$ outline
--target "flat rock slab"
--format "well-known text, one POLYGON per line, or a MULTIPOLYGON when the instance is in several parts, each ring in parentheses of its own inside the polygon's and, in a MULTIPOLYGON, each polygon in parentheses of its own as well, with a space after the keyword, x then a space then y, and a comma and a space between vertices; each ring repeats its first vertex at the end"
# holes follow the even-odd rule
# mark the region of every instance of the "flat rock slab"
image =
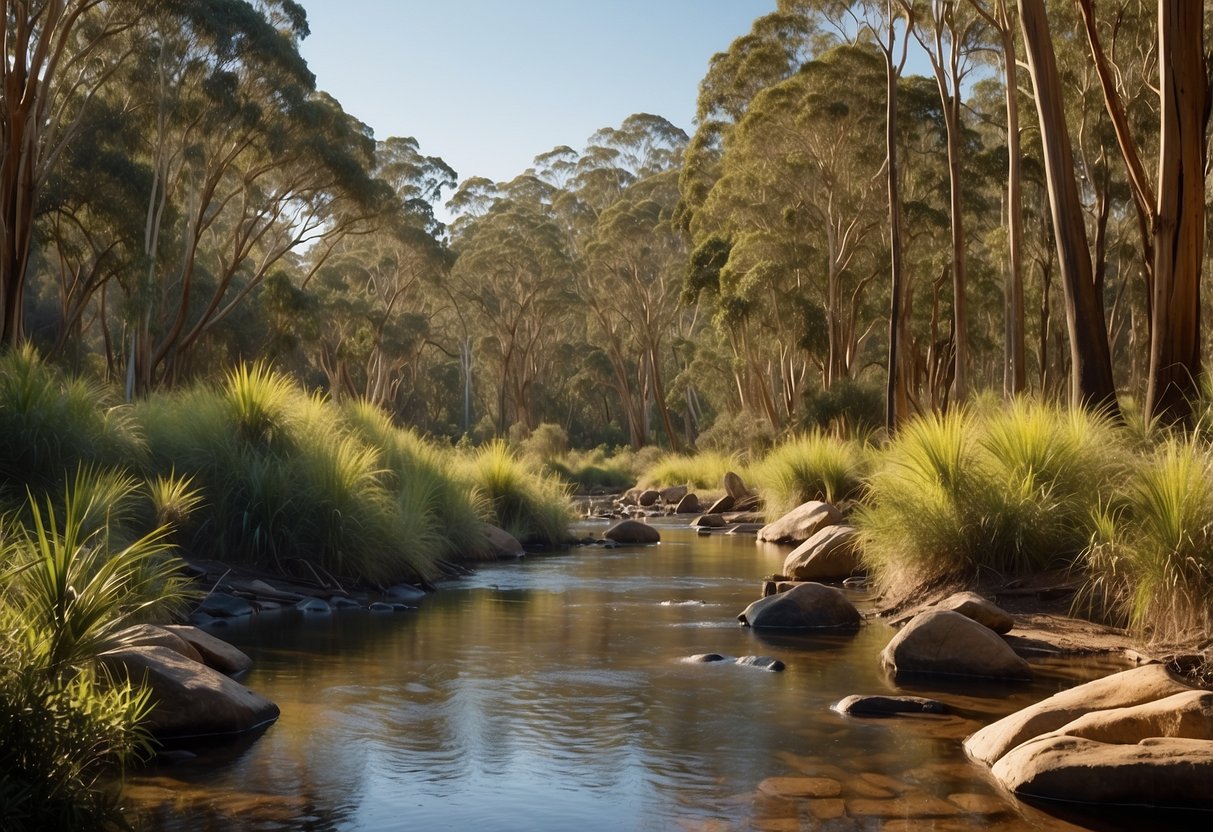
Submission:
POLYGON ((1034 737, 1055 731, 1083 715, 1095 711, 1134 706, 1190 691, 1191 687, 1175 677, 1163 665, 1144 665, 1065 690, 1008 716, 976 732, 965 741, 965 749, 972 758, 991 765, 1016 746, 1034 737))
POLYGON ((809 582, 798 585, 787 591, 758 600, 749 605, 737 618, 741 623, 756 629, 789 629, 796 630, 826 628, 858 627, 862 621, 859 612, 841 590, 821 584, 809 582))
POLYGON ((1096 804, 1145 805, 1164 807, 1213 806, 1209 788, 1213 781, 1213 741, 1176 738, 1151 738, 1136 744, 1107 744, 1084 738, 1057 734, 1049 734, 1029 741, 1011 750, 993 766, 992 773, 1005 787, 1020 796, 1096 804))
POLYGON ((605 539, 622 544, 650 544, 660 542, 661 536, 657 529, 645 523, 633 520, 623 520, 608 529, 604 534, 605 539))
POLYGON ((789 799, 820 798, 835 798, 842 794, 842 786, 838 781, 823 777, 769 777, 761 782, 757 789, 768 796, 789 799))
POLYGON ((852 716, 892 716, 902 714, 945 714, 949 712, 948 706, 940 701, 921 697, 872 695, 874 696, 852 695, 841 700, 831 708, 837 712, 852 716))
POLYGON ((842 517, 838 509, 831 505, 820 501, 809 501, 799 506, 777 520, 764 526, 758 533, 758 540, 766 542, 799 544, 807 540, 823 528, 842 523, 842 517))
POLYGON ((1028 663, 1011 649, 1002 638, 988 628, 958 613, 947 610, 931 610, 914 617, 889 643, 881 655, 882 664, 894 674, 914 674, 962 676, 1007 680, 1029 680, 1034 676, 1028 663))

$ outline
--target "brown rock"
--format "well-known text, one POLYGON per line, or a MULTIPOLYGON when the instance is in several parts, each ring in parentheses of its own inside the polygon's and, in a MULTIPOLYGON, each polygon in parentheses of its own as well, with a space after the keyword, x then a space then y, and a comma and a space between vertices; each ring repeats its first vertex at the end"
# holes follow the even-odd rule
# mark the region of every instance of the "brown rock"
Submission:
POLYGON ((154 736, 162 739, 199 737, 243 733, 266 725, 278 718, 279 708, 226 676, 164 647, 130 647, 107 652, 100 657, 103 664, 128 676, 136 683, 144 682, 150 690, 153 708, 145 723, 154 736))
POLYGON ((823 528, 842 523, 842 516, 834 506, 818 501, 811 501, 801 505, 778 520, 765 526, 758 534, 758 540, 779 543, 803 543, 823 528))
POLYGON ((1163 737, 1208 740, 1213 741, 1213 691, 1191 690, 1158 700, 1124 708, 1094 711, 1081 716, 1058 729, 1055 733, 1086 738, 1097 742, 1119 744, 1134 744, 1151 737, 1163 737))
POLYGON ((1213 741, 1176 738, 1151 738, 1136 744, 1107 744, 1084 738, 1058 734, 1046 734, 1017 746, 996 762, 991 772, 1003 785, 1017 795, 1088 803, 1166 806, 1209 805, 1209 784, 1213 782, 1213 741))
POLYGON ((751 496, 752 492, 748 489, 740 477, 734 472, 730 471, 725 474, 723 480, 723 486, 727 495, 732 498, 735 502, 743 500, 751 496))
POLYGON ((735 501, 734 498, 726 494, 711 504, 706 511, 707 514, 723 514, 730 511, 734 508, 735 501))
POLYGON ((725 528, 728 524, 724 517, 719 514, 710 513, 701 515, 692 521, 691 525, 704 528, 725 528))
POLYGON ((787 591, 758 600, 748 606, 738 617, 740 622, 756 629, 809 629, 859 626, 861 617, 857 610, 840 590, 817 583, 803 583, 787 591))
POLYGON ((480 527, 490 547, 490 556, 500 560, 518 559, 524 557, 526 553, 520 542, 506 531, 490 524, 481 523, 480 527))
POLYGON ((117 642, 125 647, 165 647, 195 662, 203 662, 203 658, 197 649, 175 632, 163 627, 149 624, 139 624, 124 629, 116 635, 117 642))
POLYGON ((855 799, 846 801, 848 815, 859 818, 945 818, 960 814, 962 810, 944 800, 925 793, 915 792, 892 799, 883 800, 875 799, 855 799))
POLYGON ((965 591, 953 594, 937 604, 936 608, 955 611, 988 627, 999 635, 1010 632, 1014 625, 1014 618, 991 601, 976 593, 965 591))
POLYGON ((759 784, 759 791, 772 797, 789 798, 831 798, 838 797, 842 792, 842 786, 835 780, 823 777, 769 777, 759 784))
POLYGON ((1160 699, 1193 689, 1171 675, 1164 666, 1155 664, 1131 669, 1066 690, 1012 714, 976 732, 965 741, 965 749, 973 758, 991 765, 1014 747, 1032 738, 1055 730, 1092 711, 1128 707, 1160 699))
POLYGON ((688 485, 679 485, 677 486, 670 486, 660 489, 659 493, 661 501, 670 504, 676 504, 684 498, 688 492, 688 485))
POLYGON ((679 500, 675 509, 675 513, 680 514, 695 514, 701 511, 700 501, 695 493, 687 493, 679 500))
POLYGON ((231 675, 247 671, 252 665, 252 659, 242 651, 227 642, 196 627, 185 625, 168 625, 164 627, 188 643, 200 654, 202 663, 222 673, 231 675))
POLYGON ((649 489, 642 492, 638 497, 638 504, 642 507, 650 507, 656 504, 660 498, 660 492, 654 489, 649 489))
POLYGON ((785 560, 782 573, 795 580, 809 581, 842 580, 861 570, 856 543, 858 533, 852 526, 834 525, 823 528, 790 553, 785 560))
POLYGON ((998 815, 1011 812, 1011 807, 1004 800, 992 795, 973 793, 955 793, 947 796, 947 800, 956 805, 967 813, 988 816, 998 815))
POLYGON ((629 544, 648 544, 660 542, 660 534, 656 528, 645 523, 633 520, 623 520, 608 529, 604 534, 604 538, 618 543, 629 544))
POLYGON ((881 655, 883 665, 895 674, 925 674, 980 677, 1010 680, 1032 679, 1031 667, 1007 645, 1005 641, 988 628, 958 613, 947 610, 931 610, 914 617, 890 642, 881 655))

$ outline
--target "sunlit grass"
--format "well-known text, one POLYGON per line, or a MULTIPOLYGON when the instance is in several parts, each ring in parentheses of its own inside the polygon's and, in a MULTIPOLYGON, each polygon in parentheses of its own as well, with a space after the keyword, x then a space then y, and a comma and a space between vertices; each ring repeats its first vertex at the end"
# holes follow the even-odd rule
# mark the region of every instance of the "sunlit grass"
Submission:
POLYGON ((563 543, 567 538, 571 509, 566 485, 556 477, 545 474, 516 457, 503 442, 496 441, 470 453, 459 465, 460 474, 485 500, 485 519, 507 531, 522 542, 540 543, 549 545, 563 543))
POLYGON ((790 440, 777 446, 753 467, 754 480, 763 498, 768 516, 778 517, 810 499, 836 503, 859 497, 868 462, 868 455, 863 447, 856 443, 813 432, 790 440))
POLYGON ((694 455, 676 454, 665 456, 644 470, 639 479, 639 486, 657 488, 669 486, 686 485, 694 489, 718 491, 722 489, 725 474, 731 471, 738 474, 749 484, 750 470, 742 461, 740 455, 706 451, 694 455))

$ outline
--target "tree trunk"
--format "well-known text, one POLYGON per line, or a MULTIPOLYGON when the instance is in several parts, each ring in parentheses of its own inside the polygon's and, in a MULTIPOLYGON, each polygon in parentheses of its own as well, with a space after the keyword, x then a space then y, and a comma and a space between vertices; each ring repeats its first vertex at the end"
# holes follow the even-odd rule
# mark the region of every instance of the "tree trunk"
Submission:
POLYGON ((1049 197, 1065 300, 1071 359, 1071 399, 1074 403, 1119 414, 1112 373, 1106 323, 1094 280, 1082 209, 1075 182, 1072 153, 1061 94, 1060 82, 1043 0, 1020 0, 1020 17, 1030 72, 1034 84, 1044 156, 1049 197))
POLYGON ((890 25, 890 42, 884 52, 886 67, 887 99, 886 122, 886 167, 889 215, 891 291, 886 399, 886 428, 891 435, 909 415, 909 403, 905 365, 905 350, 907 345, 905 311, 908 298, 905 284, 896 139, 897 133, 897 88, 899 68, 894 62, 893 49, 893 21, 890 25))
POLYGON ((1204 176, 1207 85, 1203 52, 1203 3, 1189 0, 1159 0, 1159 54, 1161 109, 1160 151, 1156 214, 1153 228, 1154 252, 1150 362, 1146 414, 1172 422, 1186 421, 1191 415, 1191 402, 1198 392, 1201 372, 1200 335, 1200 279, 1204 249, 1205 217, 1205 189, 1204 176))
POLYGON ((1023 273, 1023 221, 1021 155, 1017 90, 1017 59, 1014 35, 1004 17, 1004 28, 1001 33, 1005 70, 1007 122, 1008 172, 1008 238, 1009 266, 1006 291, 1006 329, 1004 389, 1007 395, 1013 396, 1023 393, 1026 388, 1025 307, 1023 273))

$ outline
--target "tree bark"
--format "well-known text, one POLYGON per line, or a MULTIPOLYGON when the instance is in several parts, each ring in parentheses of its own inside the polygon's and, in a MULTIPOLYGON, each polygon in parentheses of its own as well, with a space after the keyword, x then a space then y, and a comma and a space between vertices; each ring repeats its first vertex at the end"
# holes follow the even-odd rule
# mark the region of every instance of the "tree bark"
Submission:
POLYGON ((1073 158, 1065 117, 1060 82, 1043 0, 1020 0, 1020 17, 1030 72, 1034 84, 1044 156, 1049 197, 1065 299, 1071 358, 1071 399, 1073 403, 1119 415, 1116 393, 1112 374, 1106 322, 1094 278, 1081 205, 1074 176, 1073 158))

